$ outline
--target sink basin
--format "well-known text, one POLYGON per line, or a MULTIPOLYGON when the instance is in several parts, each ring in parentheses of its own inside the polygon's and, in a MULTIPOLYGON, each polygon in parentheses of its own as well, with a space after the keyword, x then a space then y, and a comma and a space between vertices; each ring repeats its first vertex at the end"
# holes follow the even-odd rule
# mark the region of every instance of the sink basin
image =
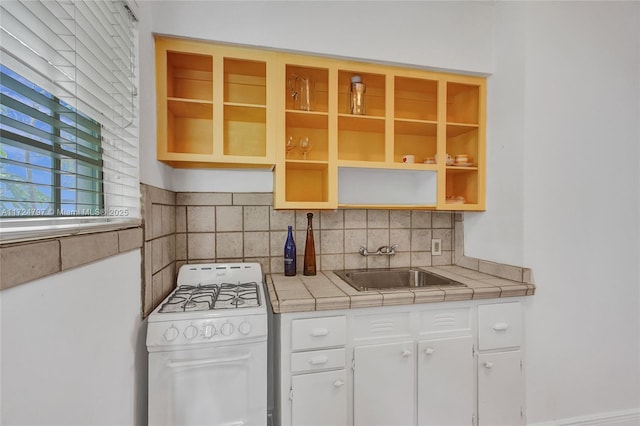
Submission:
POLYGON ((439 275, 419 269, 413 268, 386 268, 382 269, 364 269, 344 270, 332 271, 339 277, 357 290, 362 291, 384 289, 431 287, 465 287, 465 285, 439 275))

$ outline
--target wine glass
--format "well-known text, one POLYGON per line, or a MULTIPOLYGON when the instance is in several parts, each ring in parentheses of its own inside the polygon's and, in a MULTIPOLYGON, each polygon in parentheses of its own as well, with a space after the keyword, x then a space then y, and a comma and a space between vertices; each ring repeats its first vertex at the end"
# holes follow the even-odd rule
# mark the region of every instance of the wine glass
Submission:
POLYGON ((286 158, 288 158, 289 154, 289 152, 296 148, 297 146, 297 142, 292 135, 287 138, 286 145, 286 158))
POLYGON ((307 160, 307 154, 312 148, 312 144, 309 138, 310 137, 302 137, 299 142, 298 146, 300 150, 303 154, 303 160, 307 160))

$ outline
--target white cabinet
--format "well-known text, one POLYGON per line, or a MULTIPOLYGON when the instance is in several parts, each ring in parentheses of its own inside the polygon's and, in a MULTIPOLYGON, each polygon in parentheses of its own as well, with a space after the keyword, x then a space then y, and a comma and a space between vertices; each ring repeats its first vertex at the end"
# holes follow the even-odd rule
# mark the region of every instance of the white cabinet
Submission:
POLYGON ((471 335, 418 341, 417 349, 417 406, 418 426, 455 426, 472 424, 474 413, 474 382, 473 378, 474 368, 473 339, 471 335))
POLYGON ((301 426, 347 426, 347 411, 346 370, 340 370, 298 375, 292 377, 291 395, 292 399, 292 425, 301 426))
POLYGON ((404 342, 359 346, 354 349, 354 426, 410 426, 414 424, 415 378, 415 357, 413 340, 404 342))
POLYGON ((522 316, 520 302, 511 302, 482 305, 478 306, 478 343, 480 351, 478 355, 478 426, 516 426, 524 424, 524 381, 522 367, 522 353, 520 349, 522 338, 522 316))
MULTIPOLYGON (((342 315, 324 317, 293 319, 290 324, 290 343, 285 351, 280 348, 280 356, 289 358, 283 369, 287 372, 282 383, 288 383, 288 395, 284 396, 280 391, 281 401, 288 401, 288 410, 280 415, 282 424, 301 426, 346 426, 348 422, 348 408, 346 357, 345 347, 346 341, 346 317, 342 315)), ((286 332, 280 329, 280 335, 286 332)))
POLYGON ((511 299, 505 302, 469 301, 374 307, 353 309, 277 314, 274 319, 277 346, 275 426, 516 426, 524 424, 524 382, 521 364, 523 351, 522 310, 520 302, 511 299))
POLYGON ((502 426, 515 426, 524 424, 522 408, 524 399, 523 390, 523 383, 521 367, 521 352, 517 350, 491 353, 481 353, 478 357, 478 411, 479 425, 502 426))

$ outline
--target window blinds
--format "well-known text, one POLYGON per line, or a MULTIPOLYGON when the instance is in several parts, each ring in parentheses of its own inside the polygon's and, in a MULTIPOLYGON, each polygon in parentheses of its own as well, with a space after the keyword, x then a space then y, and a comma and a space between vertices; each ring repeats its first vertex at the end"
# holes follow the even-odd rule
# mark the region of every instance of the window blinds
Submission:
MULTIPOLYGON (((31 126, 28 132, 24 125, 2 114, 2 142, 13 148, 36 147, 33 155, 50 156, 52 173, 50 181, 29 183, 59 194, 58 198, 48 203, 28 199, 21 205, 34 207, 4 212, 0 217, 0 237, 3 241, 90 231, 140 223, 138 142, 137 65, 137 34, 134 20, 122 0, 116 1, 49 0, 35 1, 1 0, 0 5, 0 58, 3 72, 0 76, 3 89, 22 90, 28 100, 28 108, 3 94, 3 105, 10 102, 23 115, 27 111, 54 129, 46 136, 40 135, 43 126, 31 126), (40 90, 28 92, 29 82, 40 90), (36 144, 38 136, 42 136, 45 143, 36 144)), ((32 177, 37 169, 47 168, 46 162, 36 163, 29 155, 22 166, 32 177)), ((5 168, 19 161, 4 154, 0 160, 5 168)), ((5 194, 0 193, 0 200, 9 197, 5 188, 5 194)))

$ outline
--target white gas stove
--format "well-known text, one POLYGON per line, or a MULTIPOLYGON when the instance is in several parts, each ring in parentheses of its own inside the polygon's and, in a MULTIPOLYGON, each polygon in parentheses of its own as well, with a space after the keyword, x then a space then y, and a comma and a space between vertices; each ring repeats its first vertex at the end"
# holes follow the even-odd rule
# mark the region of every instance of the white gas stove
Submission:
POLYGON ((184 264, 179 270, 176 289, 148 316, 147 345, 149 353, 149 425, 212 425, 267 425, 267 311, 261 266, 257 263, 184 264))

